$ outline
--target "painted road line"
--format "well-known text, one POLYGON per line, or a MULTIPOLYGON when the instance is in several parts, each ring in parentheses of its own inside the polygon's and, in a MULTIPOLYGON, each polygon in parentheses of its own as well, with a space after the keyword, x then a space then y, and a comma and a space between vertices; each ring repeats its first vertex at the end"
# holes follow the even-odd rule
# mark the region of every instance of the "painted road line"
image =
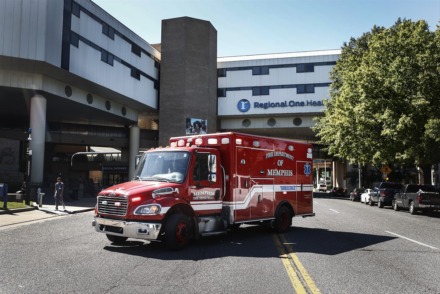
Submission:
POLYGON ((293 287, 296 293, 304 293, 321 294, 320 290, 316 287, 315 283, 299 260, 299 259, 292 249, 290 245, 282 234, 274 234, 273 238, 277 248, 280 254, 281 259, 286 269, 288 275, 291 281, 293 287))
POLYGON ((339 212, 333 209, 328 209, 331 211, 335 213, 339 214, 339 212))
POLYGON ((432 249, 437 250, 439 249, 435 247, 430 245, 426 244, 420 242, 409 238, 395 233, 388 231, 384 231, 392 235, 397 236, 397 237, 402 238, 415 243, 432 249))

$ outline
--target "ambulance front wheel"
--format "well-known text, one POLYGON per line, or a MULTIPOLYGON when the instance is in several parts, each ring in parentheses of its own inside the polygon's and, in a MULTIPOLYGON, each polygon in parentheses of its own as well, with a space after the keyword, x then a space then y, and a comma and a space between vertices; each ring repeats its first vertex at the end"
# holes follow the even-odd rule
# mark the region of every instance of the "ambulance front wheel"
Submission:
POLYGON ((278 210, 273 226, 274 226, 274 230, 278 233, 282 233, 288 230, 292 224, 292 215, 291 211, 288 207, 284 206, 278 210))
POLYGON ((191 235, 190 226, 189 222, 188 217, 183 214, 178 213, 178 214, 171 215, 166 224, 165 231, 165 243, 168 248, 174 250, 178 250, 183 248, 187 246, 190 240, 191 235))

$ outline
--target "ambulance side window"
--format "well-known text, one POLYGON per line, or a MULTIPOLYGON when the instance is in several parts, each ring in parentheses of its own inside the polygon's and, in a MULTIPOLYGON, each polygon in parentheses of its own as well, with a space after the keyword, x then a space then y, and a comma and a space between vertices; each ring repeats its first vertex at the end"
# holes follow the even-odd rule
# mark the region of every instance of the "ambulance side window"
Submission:
POLYGON ((196 155, 196 158, 194 168, 193 179, 196 181, 206 181, 208 180, 209 168, 209 161, 208 163, 209 158, 209 154, 207 153, 200 153, 196 155))
POLYGON ((216 182, 216 169, 217 171, 216 162, 216 155, 209 155, 208 158, 208 167, 209 173, 208 180, 211 182, 216 182))

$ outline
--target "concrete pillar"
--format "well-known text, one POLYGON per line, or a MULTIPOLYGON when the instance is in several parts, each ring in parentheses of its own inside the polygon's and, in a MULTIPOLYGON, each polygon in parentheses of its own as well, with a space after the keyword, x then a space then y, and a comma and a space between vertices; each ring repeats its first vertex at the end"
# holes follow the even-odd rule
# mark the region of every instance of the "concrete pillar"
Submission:
POLYGON ((346 170, 346 162, 334 161, 332 162, 333 176, 333 187, 346 188, 346 182, 345 178, 346 170))
POLYGON ((130 180, 133 178, 135 170, 135 164, 136 156, 137 156, 139 152, 140 136, 140 130, 138 126, 133 124, 130 128, 129 147, 129 160, 128 179, 130 180))
POLYGON ((167 146, 170 137, 186 135, 186 118, 192 118, 207 121, 207 133, 213 133, 218 130, 217 125, 217 32, 210 22, 187 17, 162 20, 161 53, 159 135, 159 146, 167 146))
POLYGON ((30 127, 32 130, 32 140, 30 141, 30 145, 32 152, 31 177, 31 183, 35 185, 40 185, 43 183, 44 165, 45 144, 46 122, 46 115, 47 99, 40 95, 36 95, 31 98, 30 117, 30 127))

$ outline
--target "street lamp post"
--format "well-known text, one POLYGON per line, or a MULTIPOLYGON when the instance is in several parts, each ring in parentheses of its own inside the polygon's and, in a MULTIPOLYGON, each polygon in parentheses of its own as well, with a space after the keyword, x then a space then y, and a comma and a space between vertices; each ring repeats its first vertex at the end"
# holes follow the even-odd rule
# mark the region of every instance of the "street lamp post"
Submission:
POLYGON ((30 205, 31 193, 31 175, 32 155, 32 150, 30 144, 32 140, 32 135, 31 137, 32 130, 30 127, 27 132, 28 133, 27 144, 27 152, 26 150, 27 157, 27 161, 26 172, 25 177, 26 175, 25 183, 26 181, 25 199, 25 203, 26 205, 30 205))

